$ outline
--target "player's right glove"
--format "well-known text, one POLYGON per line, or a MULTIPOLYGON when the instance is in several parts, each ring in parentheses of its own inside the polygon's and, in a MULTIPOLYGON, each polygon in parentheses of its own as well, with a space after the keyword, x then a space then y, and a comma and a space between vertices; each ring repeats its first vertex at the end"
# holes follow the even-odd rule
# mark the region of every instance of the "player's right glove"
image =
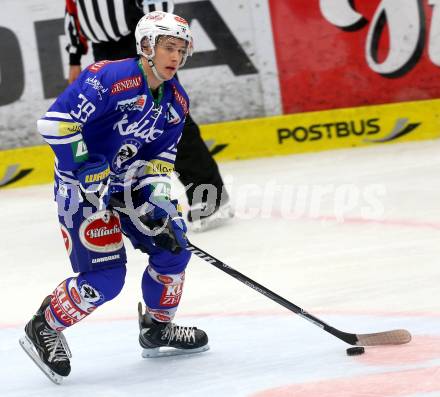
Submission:
POLYGON ((98 154, 90 154, 88 160, 74 173, 80 184, 80 188, 86 199, 96 206, 99 210, 107 207, 110 198, 109 187, 110 166, 105 156, 98 154))

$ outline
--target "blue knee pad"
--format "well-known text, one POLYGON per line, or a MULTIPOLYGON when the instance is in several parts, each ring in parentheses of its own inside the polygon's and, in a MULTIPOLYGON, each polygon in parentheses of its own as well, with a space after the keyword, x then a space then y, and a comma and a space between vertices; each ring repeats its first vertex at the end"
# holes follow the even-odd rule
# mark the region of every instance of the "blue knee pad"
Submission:
POLYGON ((117 296, 121 291, 125 283, 126 269, 126 265, 121 265, 121 266, 93 271, 81 272, 77 278, 77 283, 79 288, 87 294, 87 301, 96 306, 99 306, 106 302, 111 300, 117 296))
POLYGON ((143 275, 142 282, 142 287, 143 297, 149 313, 155 320, 159 321, 168 322, 172 320, 178 307, 183 290, 185 271, 187 265, 190 258, 190 253, 185 250, 176 255, 166 251, 150 256, 150 263, 143 275))

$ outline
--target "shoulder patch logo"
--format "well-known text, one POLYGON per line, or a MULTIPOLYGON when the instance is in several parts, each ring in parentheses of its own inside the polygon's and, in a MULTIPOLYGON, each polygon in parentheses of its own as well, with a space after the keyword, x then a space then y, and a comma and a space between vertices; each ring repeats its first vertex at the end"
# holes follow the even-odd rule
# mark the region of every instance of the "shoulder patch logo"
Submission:
POLYGON ((122 146, 119 149, 112 162, 114 169, 120 171, 123 166, 123 164, 137 155, 138 151, 142 144, 134 139, 130 139, 123 142, 122 146))
POLYGON ((178 113, 173 106, 169 104, 168 112, 167 112, 166 116, 168 123, 173 124, 179 124, 181 121, 181 119, 178 113))

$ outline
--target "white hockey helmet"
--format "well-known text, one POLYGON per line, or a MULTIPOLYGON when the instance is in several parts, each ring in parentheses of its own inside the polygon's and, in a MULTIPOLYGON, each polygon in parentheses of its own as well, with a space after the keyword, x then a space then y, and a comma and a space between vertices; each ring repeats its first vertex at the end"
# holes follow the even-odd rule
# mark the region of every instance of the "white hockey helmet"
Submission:
POLYGON ((188 22, 183 18, 174 14, 158 11, 145 14, 139 21, 135 30, 135 34, 137 53, 152 61, 155 54, 155 46, 160 35, 161 36, 169 36, 185 40, 187 43, 187 50, 182 60, 180 67, 184 65, 188 56, 191 56, 193 52, 193 40, 190 28, 188 22), (151 50, 150 54, 144 53, 142 49, 142 40, 147 39, 151 50))

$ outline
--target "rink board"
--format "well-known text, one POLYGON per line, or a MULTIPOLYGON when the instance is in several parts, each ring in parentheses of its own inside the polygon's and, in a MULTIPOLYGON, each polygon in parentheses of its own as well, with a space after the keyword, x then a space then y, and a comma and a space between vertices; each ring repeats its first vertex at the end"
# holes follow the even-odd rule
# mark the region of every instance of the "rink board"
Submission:
MULTIPOLYGON (((233 160, 303 153, 346 148, 372 146, 386 143, 405 142, 440 138, 440 100, 421 101, 304 113, 205 125, 201 127, 203 138, 217 160, 233 160)), ((0 188, 18 187, 51 182, 53 175, 53 154, 49 146, 37 146, 3 151, 0 152, 0 188)))
POLYGON ((54 155, 51 149, 47 144, 40 146, 36 146, 0 151, 0 188, 19 187, 48 183, 53 180, 54 160, 54 155))
POLYGON ((383 143, 404 142, 440 138, 440 100, 426 100, 411 102, 313 112, 249 120, 236 121, 219 124, 204 125, 202 129, 203 138, 214 147, 223 147, 216 156, 217 160, 230 160, 293 154, 345 148, 372 146, 383 143))

